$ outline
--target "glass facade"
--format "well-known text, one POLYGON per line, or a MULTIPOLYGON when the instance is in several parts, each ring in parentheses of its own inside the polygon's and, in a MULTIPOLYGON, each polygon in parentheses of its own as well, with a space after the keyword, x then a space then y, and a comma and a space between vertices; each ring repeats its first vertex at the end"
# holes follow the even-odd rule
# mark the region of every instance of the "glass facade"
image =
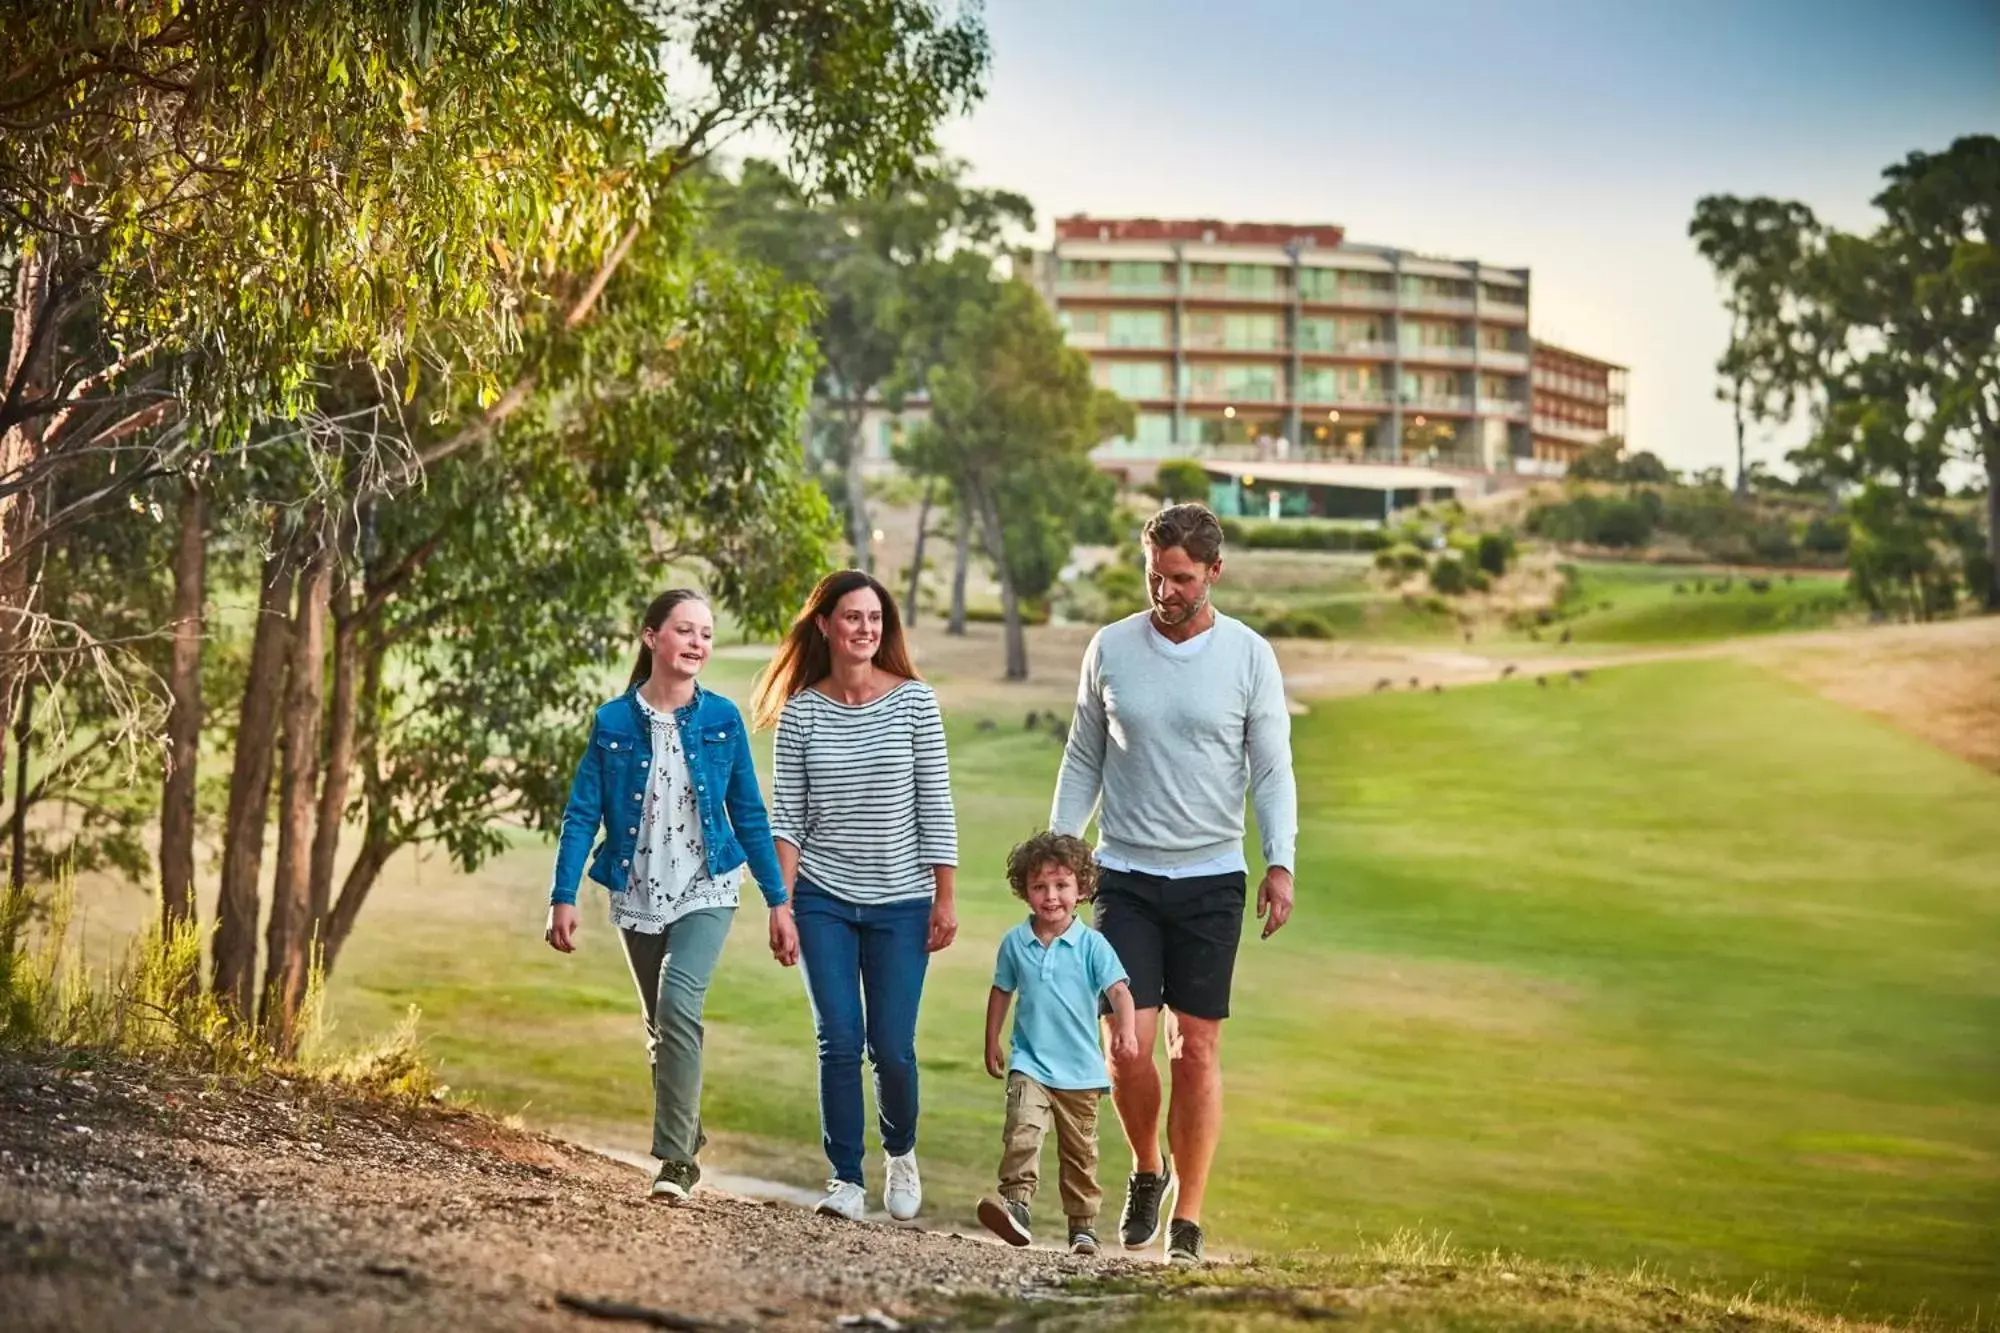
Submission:
POLYGON ((1191 311, 1185 317, 1185 338, 1189 347, 1262 351, 1283 349, 1283 317, 1274 313, 1246 314, 1191 311))
POLYGON ((1096 362, 1096 382, 1125 398, 1157 400, 1171 397, 1169 367, 1167 363, 1155 361, 1134 361, 1119 360, 1096 362))
POLYGON ((1265 402, 1278 401, 1281 397, 1282 374, 1278 367, 1262 365, 1234 365, 1192 364, 1183 367, 1182 397, 1226 401, 1236 400, 1265 402))
POLYGON ((1171 345, 1168 312, 1159 310, 1120 311, 1109 312, 1108 325, 1109 345, 1113 347, 1130 347, 1163 348, 1171 345))

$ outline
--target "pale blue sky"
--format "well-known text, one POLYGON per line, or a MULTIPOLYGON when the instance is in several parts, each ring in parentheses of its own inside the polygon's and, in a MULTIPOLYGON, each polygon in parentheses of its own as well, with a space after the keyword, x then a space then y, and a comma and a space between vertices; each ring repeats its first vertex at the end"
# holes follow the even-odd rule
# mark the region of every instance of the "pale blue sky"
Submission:
POLYGON ((1710 275, 1684 235, 1693 203, 1704 192, 1762 193, 1800 199, 1838 225, 1868 226, 1881 169, 1914 149, 1941 150, 1960 134, 2000 132, 2000 0, 1737 0, 1421 0, 1417 3, 1148 0, 987 0, 995 62, 988 99, 945 137, 979 183, 1017 189, 1034 200, 1045 236, 1050 218, 1077 212, 1339 223, 1352 239, 1533 268, 1535 333, 1631 366, 1631 441, 1689 469, 1730 461, 1734 448, 1727 410, 1714 400, 1712 365, 1727 334, 1710 275))

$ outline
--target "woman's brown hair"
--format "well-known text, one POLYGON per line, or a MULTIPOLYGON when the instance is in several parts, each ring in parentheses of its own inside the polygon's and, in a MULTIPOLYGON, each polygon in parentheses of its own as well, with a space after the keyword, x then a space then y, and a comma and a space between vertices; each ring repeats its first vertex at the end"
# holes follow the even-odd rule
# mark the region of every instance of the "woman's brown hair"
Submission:
POLYGON ((829 676, 832 670, 831 645, 819 622, 833 614, 841 599, 863 588, 873 590, 882 608, 882 634, 872 661, 883 670, 906 679, 921 679, 909 656, 895 599, 881 583, 864 571, 851 569, 832 572, 819 582, 791 626, 768 667, 760 676, 752 701, 752 723, 758 729, 774 727, 785 704, 795 695, 829 676))

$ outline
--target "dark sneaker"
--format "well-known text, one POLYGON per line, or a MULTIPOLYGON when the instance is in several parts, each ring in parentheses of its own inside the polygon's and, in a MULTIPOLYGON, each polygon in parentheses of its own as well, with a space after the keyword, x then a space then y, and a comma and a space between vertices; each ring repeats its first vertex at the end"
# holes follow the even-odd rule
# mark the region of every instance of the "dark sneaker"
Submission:
POLYGON ((1072 1254, 1082 1256, 1093 1256, 1099 1253, 1099 1243, 1093 1231, 1087 1228, 1073 1229, 1070 1235, 1070 1250, 1072 1254))
POLYGON ((688 1198, 701 1175, 700 1167, 694 1162, 662 1161, 650 1190, 650 1196, 677 1205, 688 1198))
POLYGON ((1004 1199, 996 1195, 981 1197, 977 1209, 979 1220, 991 1231, 1013 1246, 1026 1246, 1031 1243, 1030 1210, 1026 1203, 1004 1199))
POLYGON ((1174 1218, 1170 1224, 1167 1258, 1170 1264, 1182 1266, 1199 1266, 1203 1261, 1203 1237, 1200 1225, 1190 1220, 1174 1218))
POLYGON ((1171 1179, 1171 1170, 1164 1167, 1160 1173, 1134 1172, 1128 1178, 1127 1192, 1120 1220, 1120 1235, 1123 1246, 1129 1250, 1145 1249, 1157 1239, 1160 1229, 1160 1210, 1171 1179))

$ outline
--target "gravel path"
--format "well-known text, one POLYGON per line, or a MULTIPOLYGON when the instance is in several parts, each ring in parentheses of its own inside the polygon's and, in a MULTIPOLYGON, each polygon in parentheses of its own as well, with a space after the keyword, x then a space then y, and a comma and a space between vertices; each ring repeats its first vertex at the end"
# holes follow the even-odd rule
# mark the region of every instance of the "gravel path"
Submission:
POLYGON ((648 1203, 632 1167, 453 1108, 401 1109, 307 1084, 227 1082, 125 1062, 96 1060, 90 1070, 0 1054, 0 1317, 7 1329, 453 1329, 644 1328, 576 1312, 577 1301, 641 1307, 659 1328, 951 1327, 954 1301, 977 1293, 1022 1299, 1052 1293, 1068 1276, 1132 1271, 1126 1259, 1085 1260, 959 1236, 818 1218, 802 1208, 702 1190, 681 1209, 648 1203))

